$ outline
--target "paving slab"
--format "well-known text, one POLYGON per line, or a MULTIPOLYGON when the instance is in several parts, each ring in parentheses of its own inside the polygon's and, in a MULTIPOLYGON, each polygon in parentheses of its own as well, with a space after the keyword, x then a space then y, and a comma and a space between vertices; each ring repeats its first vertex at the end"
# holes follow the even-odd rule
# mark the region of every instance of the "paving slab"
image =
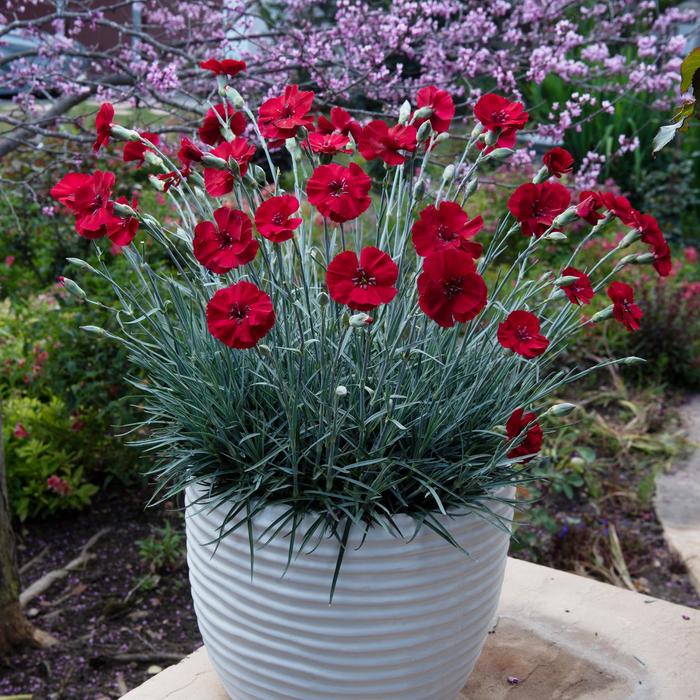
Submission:
MULTIPOLYGON (((578 576, 509 558, 498 618, 475 670, 460 696, 462 700, 700 700, 700 611, 660 600, 578 576)), ((178 664, 167 669, 124 696, 122 700, 229 700, 202 647, 178 664)), ((422 700, 408 696, 406 700, 422 700)))
POLYGON ((655 509, 663 528, 665 537, 671 549, 675 551, 687 566, 690 578, 696 590, 700 593, 700 394, 689 400, 681 409, 684 426, 693 449, 686 459, 671 471, 660 474, 656 478, 655 509))

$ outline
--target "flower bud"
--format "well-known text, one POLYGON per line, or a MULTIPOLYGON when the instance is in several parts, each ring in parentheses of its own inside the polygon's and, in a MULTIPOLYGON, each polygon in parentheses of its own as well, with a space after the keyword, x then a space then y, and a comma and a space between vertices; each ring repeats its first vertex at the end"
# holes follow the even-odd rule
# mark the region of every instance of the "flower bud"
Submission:
POLYGON ((422 198, 425 192, 425 182, 421 179, 416 182, 413 189, 413 194, 414 198, 418 200, 422 198))
POLYGON ((287 150, 290 154, 293 159, 300 162, 302 154, 296 139, 294 138, 289 138, 285 140, 285 146, 287 150))
POLYGON ((63 281, 63 286, 71 295, 81 299, 86 299, 86 294, 82 288, 76 283, 72 280, 64 276, 63 281))
POLYGON ((78 267, 80 267, 94 273, 97 273, 97 270, 91 265, 87 262, 83 260, 78 258, 69 257, 66 258, 67 262, 78 267))
POLYGON ((80 326, 81 330, 99 335, 107 335, 106 331, 102 328, 97 326, 88 325, 84 326, 80 326))
POLYGON ((448 182, 452 180, 454 176, 455 172, 455 168, 454 164, 449 164, 444 170, 442 176, 442 182, 448 182))
POLYGON ((431 123, 429 121, 425 121, 418 129, 417 134, 417 141, 420 142, 427 140, 431 135, 433 131, 431 123))
POLYGON ((309 132, 307 128, 303 126, 299 126, 296 133, 296 139, 302 143, 307 140, 309 132))
POLYGON ((639 254, 639 255, 635 256, 634 260, 634 264, 646 264, 654 262, 656 258, 654 254, 650 252, 639 254))
POLYGON ((217 75, 216 78, 218 89, 218 93, 221 97, 225 97, 225 89, 227 85, 227 80, 226 76, 222 75, 217 75))
POLYGON ((591 323, 597 323, 608 319, 612 317, 613 309, 613 305, 611 305, 593 315, 590 320, 591 323))
POLYGON ((553 219, 553 225, 557 227, 565 225, 577 219, 576 207, 570 207, 553 219))
POLYGON ((563 286, 571 284, 578 281, 579 277, 571 275, 566 275, 568 276, 563 276, 556 279, 553 283, 554 285, 563 286))
POLYGON ((163 166, 163 160, 156 154, 149 150, 144 153, 144 160, 149 164, 154 166, 159 167, 163 166))
POLYGON ((483 130, 483 125, 479 122, 477 121, 474 126, 471 132, 470 137, 472 139, 477 139, 481 134, 483 130))
POLYGON ((465 199, 469 198, 477 189, 479 183, 477 178, 472 178, 467 184, 465 188, 465 199))
POLYGON ((129 205, 117 202, 113 202, 112 208, 114 213, 121 217, 136 217, 137 215, 136 211, 129 205))
POLYGON ((493 146, 497 143, 498 139, 498 134, 494 131, 488 131, 483 135, 484 141, 487 146, 493 146))
POLYGON ((450 136, 448 132, 442 132, 438 134, 437 135, 434 140, 435 144, 437 144, 442 143, 450 138, 450 136))
POLYGON ((151 184, 157 191, 161 192, 165 192, 165 183, 154 175, 149 173, 148 178, 151 184))
POLYGON ((415 113, 415 119, 426 119, 432 116, 434 110, 429 106, 425 106, 418 109, 415 113))
POLYGON ((562 404, 557 404, 551 407, 546 411, 546 415, 557 417, 565 416, 571 413, 576 407, 576 405, 569 403, 560 403, 562 404))
POLYGON ((125 128, 119 125, 113 124, 110 129, 110 135, 117 139, 136 142, 141 141, 141 138, 137 131, 125 128))
POLYGON ((335 394, 338 398, 342 398, 346 396, 347 396, 348 392, 347 388, 342 385, 338 385, 335 390, 335 394))
POLYGON ((514 150, 509 148, 496 148, 493 150, 483 158, 484 161, 491 160, 504 160, 511 156, 514 152, 514 150))
POLYGON ((373 323, 373 318, 364 312, 351 315, 348 320, 348 325, 353 328, 358 328, 367 326, 373 323))
POLYGON ((576 456, 577 457, 572 457, 569 461, 569 465, 575 469, 580 469, 584 467, 586 463, 585 460, 580 457, 576 456))
POLYGON ((543 165, 534 177, 532 182, 535 184, 541 184, 549 178, 549 171, 547 167, 543 165))
POLYGON ((225 89, 225 95, 235 109, 239 110, 243 109, 245 105, 245 101, 237 90, 227 85, 225 89))
POLYGON ((641 233, 638 229, 634 229, 626 234, 622 239, 618 245, 616 249, 622 249, 632 244, 641 238, 641 233))
POLYGON ((253 165, 251 169, 255 180, 259 185, 263 186, 267 184, 267 180, 265 172, 262 167, 257 165, 253 165))
POLYGON ((402 103, 399 112, 398 123, 402 125, 407 123, 409 119, 411 112, 411 103, 407 100, 402 103))
POLYGON ((215 156, 210 153, 205 153, 202 157, 202 162, 204 166, 220 170, 225 170, 228 168, 227 161, 219 157, 215 156))
POLYGON ((317 299, 319 306, 324 307, 329 303, 330 299, 327 293, 325 292, 320 292, 317 297, 317 299))
POLYGON ((546 240, 557 241, 567 240, 567 235, 560 231, 553 231, 541 237, 546 240))

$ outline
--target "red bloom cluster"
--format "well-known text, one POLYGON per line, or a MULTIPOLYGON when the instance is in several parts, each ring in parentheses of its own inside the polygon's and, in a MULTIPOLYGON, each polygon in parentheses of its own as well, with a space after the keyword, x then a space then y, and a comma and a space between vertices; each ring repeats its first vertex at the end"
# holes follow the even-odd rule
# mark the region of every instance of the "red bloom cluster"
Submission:
POLYGON ((346 148, 349 142, 349 137, 339 132, 325 133, 317 131, 311 132, 308 136, 308 142, 310 147, 313 152, 321 154, 332 155, 339 153, 350 153, 352 149, 346 148))
POLYGON ((477 102, 474 108, 474 115, 481 124, 486 132, 494 132, 499 135, 495 146, 488 148, 487 152, 495 147, 501 147, 512 148, 516 141, 517 131, 523 128, 529 119, 529 115, 520 102, 512 102, 499 95, 489 93, 482 96, 477 102))
MULTIPOLYGON (((124 144, 123 153, 123 162, 136 162, 139 167, 143 165, 146 152, 154 150, 140 141, 128 141, 124 144)), ((149 132, 140 132, 139 135, 144 139, 148 141, 155 146, 159 145, 160 138, 158 134, 149 132)))
POLYGON ((398 276, 398 268, 389 255, 375 247, 370 246, 362 249, 359 259, 354 251, 344 251, 335 256, 328 266, 326 277, 326 281, 330 297, 336 302, 346 305, 353 310, 367 312, 382 304, 388 303, 398 294, 395 286, 398 276))
POLYGON ((371 201, 369 194, 371 180, 357 164, 351 163, 348 168, 335 164, 322 165, 316 168, 307 183, 307 194, 309 202, 318 209, 323 216, 337 223, 342 223, 356 218, 370 207, 371 201))
POLYGON ((589 277, 583 272, 573 267, 569 266, 562 271, 562 276, 569 276, 577 277, 577 280, 561 287, 572 304, 583 305, 589 304, 594 295, 594 291, 591 285, 589 277))
POLYGON ((525 462, 529 461, 534 455, 540 451, 542 445, 543 433, 540 424, 535 422, 536 416, 533 412, 524 413, 524 409, 520 408, 514 411, 506 423, 507 440, 510 442, 522 436, 524 430, 525 431, 522 441, 515 447, 507 453, 507 458, 526 457, 525 462))
POLYGON ((226 123, 229 129, 234 136, 241 136, 246 127, 246 121, 243 113, 237 111, 228 103, 222 102, 209 109, 206 113, 202 124, 198 130, 201 141, 207 145, 214 146, 226 140, 222 129, 226 123))
MULTIPOLYGON (((225 141, 211 151, 211 154, 228 162, 232 160, 237 164, 241 177, 245 177, 249 165, 255 153, 255 147, 251 145, 243 138, 236 138, 231 142, 225 141)), ((230 169, 222 170, 216 168, 204 167, 204 174, 205 189, 211 196, 220 197, 232 191, 234 184, 234 176, 230 169)))
POLYGON ((515 310, 510 313, 505 321, 499 324, 497 332, 498 341, 504 347, 528 359, 532 359, 544 353, 549 344, 549 340, 544 336, 540 334, 540 320, 533 314, 523 310, 515 310))
POLYGON ((634 302, 634 293, 631 286, 623 282, 615 281, 609 287, 607 291, 608 297, 613 301, 613 317, 625 326, 629 332, 640 330, 640 321, 643 315, 642 311, 634 302))
POLYGON ((245 61, 232 59, 217 60, 212 58, 199 63, 200 68, 210 71, 216 75, 226 75, 230 77, 233 77, 246 69, 246 65, 245 61))
POLYGON ((341 134, 345 136, 352 136, 353 140, 357 143, 359 139, 362 129, 361 125, 343 108, 335 106, 330 110, 330 119, 320 114, 317 121, 317 132, 323 134, 341 134))
POLYGON ((60 496, 67 496, 72 490, 70 483, 65 479, 55 474, 53 474, 47 478, 47 489, 55 493, 60 496))
POLYGON ((582 191, 579 195, 579 202, 576 208, 576 215, 591 225, 595 225, 599 221, 605 216, 598 211, 604 206, 600 194, 593 191, 582 191))
POLYGON ((292 195, 281 195, 263 201, 255 212, 255 224, 258 231, 261 235, 275 243, 281 243, 292 238, 295 230, 302 222, 301 218, 292 216, 299 211, 299 201, 292 195))
POLYGON ((424 257, 444 248, 457 248, 467 252, 472 258, 479 258, 482 252, 482 246, 471 240, 483 227, 483 220, 480 215, 470 220, 467 214, 456 202, 448 201, 443 201, 437 207, 430 205, 420 212, 418 220, 414 224, 412 230, 412 238, 417 254, 424 257))
MULTIPOLYGON (((430 85, 419 90, 416 97, 417 108, 429 107, 432 111, 431 116, 427 118, 430 122, 433 130, 437 133, 443 133, 448 131, 455 114, 455 108, 453 100, 450 94, 444 90, 438 89, 435 85, 430 85)), ((416 119, 413 124, 417 129, 426 119, 416 119)))
POLYGON ((564 174, 573 172, 574 158, 566 149, 559 147, 554 147, 545 153, 543 157, 543 163, 552 175, 558 178, 564 174))
MULTIPOLYGON (((68 174, 50 190, 50 194, 75 214, 75 227, 80 236, 91 239, 107 237, 119 246, 128 245, 133 238, 138 227, 138 221, 133 217, 120 217, 115 215, 111 199, 115 178, 111 172, 94 171, 92 175, 73 173, 68 174)), ((125 203, 126 199, 118 201, 125 203)))
POLYGON ((426 257, 421 274, 418 279, 419 305, 423 312, 442 327, 452 327, 456 322, 465 323, 475 318, 487 303, 487 287, 482 277, 478 274, 472 256, 459 249, 444 248, 426 257))
POLYGON ((225 207, 220 207, 213 212, 216 225, 210 221, 201 222, 197 224, 193 243, 194 255, 201 264, 214 273, 222 274, 242 265, 249 263, 256 256, 259 245, 257 241, 252 238, 252 225, 248 216, 242 211, 225 207))
POLYGON ((275 142, 280 142, 295 136, 300 127, 304 127, 310 130, 313 125, 313 117, 309 114, 314 98, 314 91, 300 91, 297 85, 287 85, 282 96, 270 98, 259 107, 258 119, 260 130, 264 137, 275 142))
POLYGON ((414 151, 417 145, 416 139, 417 133, 415 126, 396 125, 390 128, 387 123, 381 120, 374 120, 367 124, 361 132, 357 148, 366 160, 382 159, 387 165, 398 165, 404 163, 406 158, 400 151, 414 151))
POLYGON ((275 313, 270 296, 248 281, 241 281, 231 286, 218 290, 208 303, 206 313, 209 332, 216 338, 231 348, 240 349, 248 349, 253 347, 271 330, 275 323, 275 313))
POLYGON ((527 236, 534 235, 539 238, 552 224, 555 218, 566 210, 569 205, 571 197, 570 192, 561 183, 548 181, 540 184, 526 183, 519 186, 508 200, 508 208, 513 215, 520 223, 522 233, 527 236))

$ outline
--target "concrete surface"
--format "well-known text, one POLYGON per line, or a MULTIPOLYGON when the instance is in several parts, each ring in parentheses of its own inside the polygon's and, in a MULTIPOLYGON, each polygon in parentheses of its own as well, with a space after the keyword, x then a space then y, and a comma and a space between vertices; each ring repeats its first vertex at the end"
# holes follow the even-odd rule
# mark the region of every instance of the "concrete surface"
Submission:
MULTIPOLYGON (((497 624, 489 637, 481 657, 459 700, 644 700, 700 700, 700 612, 571 574, 509 558, 497 624)), ((124 696, 123 700, 228 700, 209 663, 203 647, 179 663, 167 669, 124 696)))
POLYGON ((685 461, 672 471, 658 475, 656 481, 655 508, 669 545, 685 563, 694 586, 700 593, 700 396, 694 396, 681 410, 688 440, 694 445, 694 449, 685 461))

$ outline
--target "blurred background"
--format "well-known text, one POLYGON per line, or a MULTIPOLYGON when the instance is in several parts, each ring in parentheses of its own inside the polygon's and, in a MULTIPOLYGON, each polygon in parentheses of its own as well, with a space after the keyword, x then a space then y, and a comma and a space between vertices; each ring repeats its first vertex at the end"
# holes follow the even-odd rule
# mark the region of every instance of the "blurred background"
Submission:
MULTIPOLYGON (((167 151, 175 153, 181 135, 194 136, 206 98, 217 101, 211 76, 198 68, 200 59, 229 56, 246 60, 248 67, 234 82, 252 105, 291 81, 316 91, 319 112, 341 104, 362 120, 395 113, 423 85, 434 84, 453 93, 458 115, 449 140, 436 155, 436 169, 462 148, 473 104, 484 92, 495 91, 523 101, 531 116, 513 157, 487 175, 469 206, 469 215, 482 214, 487 225, 479 240, 486 243, 514 187, 533 177, 547 148, 561 144, 573 154, 577 167, 564 183, 573 190, 602 189, 626 195, 634 206, 657 217, 673 251, 673 271, 666 279, 642 265, 624 271, 645 314, 641 331, 629 335, 618 323, 588 327, 562 363, 583 366, 613 356, 636 355, 648 359, 646 365, 599 371, 562 398, 578 405, 570 426, 547 441, 537 480, 520 496, 533 501, 513 540, 512 555, 696 607, 700 601, 683 562, 668 546, 653 504, 657 477, 682 460, 690 447, 682 419, 687 401, 700 389, 700 229, 700 129, 693 125, 653 158, 650 145, 660 126, 670 121, 680 102, 680 62, 698 43, 700 2, 519 0, 491 2, 292 2, 55 0, 0 1, 0 393, 9 513, 16 539, 20 587, 23 615, 60 643, 27 650, 0 649, 0 696, 26 693, 35 698, 115 698, 200 644, 189 597, 179 503, 166 502, 144 509, 154 490, 146 475, 151 457, 128 445, 139 404, 124 351, 113 342, 79 331, 81 324, 110 328, 111 315, 69 294, 62 278, 77 278, 89 296, 109 303, 112 291, 65 261, 70 256, 94 261, 98 251, 128 284, 119 247, 77 237, 70 217, 47 194, 66 171, 112 170, 125 193, 163 221, 175 216, 162 194, 149 185, 148 168, 122 161, 120 144, 92 155, 94 115, 104 99, 115 104, 119 124, 159 134, 167 151), (75 560, 79 563, 51 586, 28 588, 75 560)), ((586 248, 592 264, 618 242, 624 231, 610 231, 586 248)), ((554 245, 542 255, 554 268, 565 260, 554 245)), ((152 264, 169 264, 151 251, 152 264)), ((140 233, 136 244, 150 245, 140 233)))

